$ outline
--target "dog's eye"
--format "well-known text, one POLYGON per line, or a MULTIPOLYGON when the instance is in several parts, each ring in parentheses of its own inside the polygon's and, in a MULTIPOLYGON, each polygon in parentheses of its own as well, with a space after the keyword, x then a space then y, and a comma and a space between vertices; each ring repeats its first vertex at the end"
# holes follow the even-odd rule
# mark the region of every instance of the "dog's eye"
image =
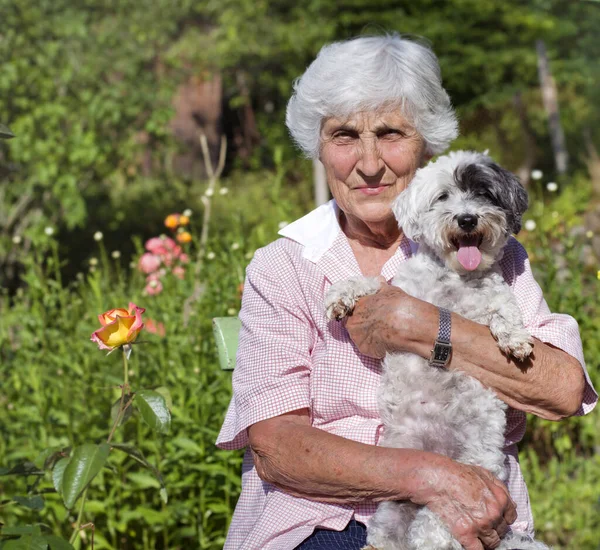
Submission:
POLYGON ((438 196, 437 201, 445 201, 449 198, 449 194, 446 192, 438 196))

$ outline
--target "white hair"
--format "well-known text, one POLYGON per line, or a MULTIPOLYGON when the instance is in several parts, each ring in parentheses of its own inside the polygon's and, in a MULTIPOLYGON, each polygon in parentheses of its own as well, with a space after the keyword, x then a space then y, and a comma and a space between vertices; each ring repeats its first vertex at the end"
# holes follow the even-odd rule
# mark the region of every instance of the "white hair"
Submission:
POLYGON ((343 118, 360 111, 399 108, 423 138, 429 154, 435 155, 443 152, 458 134, 457 120, 448 95, 442 85, 439 63, 433 51, 424 45, 396 34, 381 36, 361 37, 324 46, 317 57, 294 84, 294 92, 287 105, 286 124, 294 140, 307 156, 315 158, 319 157, 321 128, 323 120, 330 117, 343 118))

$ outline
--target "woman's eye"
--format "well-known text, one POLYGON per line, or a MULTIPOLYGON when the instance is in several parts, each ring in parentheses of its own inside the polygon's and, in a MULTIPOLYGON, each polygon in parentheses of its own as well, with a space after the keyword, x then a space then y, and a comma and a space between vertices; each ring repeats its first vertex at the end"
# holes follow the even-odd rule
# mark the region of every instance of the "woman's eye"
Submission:
POLYGON ((343 130, 334 133, 333 136, 334 139, 341 139, 348 140, 357 137, 355 133, 348 131, 343 130))
POLYGON ((390 128, 383 131, 378 134, 378 137, 383 138, 389 137, 390 138, 401 136, 405 135, 401 130, 395 129, 390 128))

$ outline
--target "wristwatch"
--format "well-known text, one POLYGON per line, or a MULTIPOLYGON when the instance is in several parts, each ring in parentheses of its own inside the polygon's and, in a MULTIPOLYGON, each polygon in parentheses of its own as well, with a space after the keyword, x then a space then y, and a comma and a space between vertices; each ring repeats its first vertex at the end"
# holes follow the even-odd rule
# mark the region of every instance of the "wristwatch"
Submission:
POLYGON ((451 332, 451 314, 449 310, 439 307, 439 332, 433 348, 431 351, 431 356, 429 362, 429 366, 442 367, 446 367, 450 361, 452 353, 452 346, 450 342, 451 332))

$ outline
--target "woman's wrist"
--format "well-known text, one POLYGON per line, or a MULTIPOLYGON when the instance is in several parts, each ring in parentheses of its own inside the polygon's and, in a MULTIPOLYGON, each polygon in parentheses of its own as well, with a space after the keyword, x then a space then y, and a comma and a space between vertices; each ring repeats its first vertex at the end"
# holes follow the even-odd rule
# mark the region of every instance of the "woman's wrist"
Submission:
POLYGON ((395 331, 390 332, 388 346, 389 351, 407 351, 428 358, 438 334, 439 324, 439 311, 437 307, 429 303, 405 294, 403 298, 394 310, 394 318, 392 325, 396 327, 395 331))

